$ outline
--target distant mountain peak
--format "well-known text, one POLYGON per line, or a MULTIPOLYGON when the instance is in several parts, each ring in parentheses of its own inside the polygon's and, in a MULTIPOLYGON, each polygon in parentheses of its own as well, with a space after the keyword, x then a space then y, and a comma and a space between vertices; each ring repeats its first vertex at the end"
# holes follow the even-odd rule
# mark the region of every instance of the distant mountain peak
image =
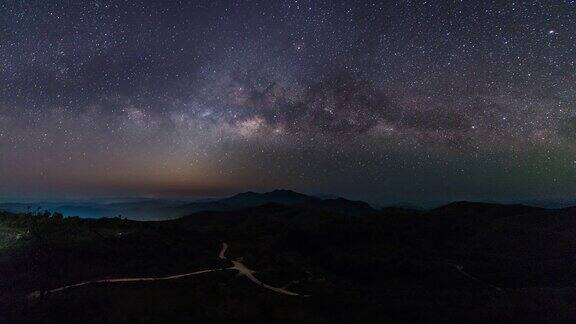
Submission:
POLYGON ((252 191, 241 193, 218 201, 227 204, 231 204, 247 206, 252 206, 261 205, 267 203, 294 204, 317 200, 318 198, 310 196, 290 190, 282 189, 277 189, 272 191, 263 193, 252 192, 252 191))
POLYGON ((230 198, 239 197, 248 197, 260 195, 261 194, 256 192, 250 191, 246 191, 248 192, 244 192, 236 194, 230 197, 230 198))
POLYGON ((291 190, 285 189, 275 189, 275 190, 262 193, 255 192, 253 191, 249 191, 237 194, 229 198, 235 198, 235 197, 239 198, 256 197, 297 197, 301 198, 305 197, 314 198, 314 197, 291 190))

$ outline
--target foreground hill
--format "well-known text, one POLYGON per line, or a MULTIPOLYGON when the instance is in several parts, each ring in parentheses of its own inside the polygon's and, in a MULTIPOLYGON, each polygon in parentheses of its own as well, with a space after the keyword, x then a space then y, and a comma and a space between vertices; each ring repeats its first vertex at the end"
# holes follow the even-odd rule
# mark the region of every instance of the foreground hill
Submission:
MULTIPOLYGON (((333 200, 300 199, 284 200, 233 210, 199 212, 179 219, 159 222, 139 222, 117 219, 92 220, 9 214, 0 214, 0 322, 141 322, 208 321, 359 322, 571 322, 576 316, 576 257, 576 209, 551 210, 515 205, 511 206, 460 202, 425 212, 406 209, 388 209, 376 211, 361 203, 333 200), (310 297, 287 296, 261 287, 231 271, 222 271, 164 281, 90 284, 30 298, 30 292, 44 291, 89 280, 110 278, 165 277, 194 271, 230 267, 230 261, 219 258, 224 241, 229 245, 226 255, 229 260, 239 260, 257 272, 253 275, 270 286, 284 288, 310 297)), ((233 199, 252 202, 255 196, 248 194, 233 199)))

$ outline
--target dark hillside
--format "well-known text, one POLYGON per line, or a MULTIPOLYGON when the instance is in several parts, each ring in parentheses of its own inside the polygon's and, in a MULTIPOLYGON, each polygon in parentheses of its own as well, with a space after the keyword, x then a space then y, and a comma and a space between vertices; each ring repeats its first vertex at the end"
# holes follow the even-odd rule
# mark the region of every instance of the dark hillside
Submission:
POLYGON ((569 322, 576 314, 576 307, 567 301, 576 298, 576 240, 572 230, 575 216, 572 209, 550 210, 527 207, 469 203, 455 203, 427 212, 393 208, 375 211, 361 203, 327 200, 329 208, 318 208, 317 201, 291 205, 273 203, 232 211, 206 211, 175 220, 159 222, 139 222, 116 219, 91 220, 5 213, 1 214, 0 286, 3 321, 60 322, 64 321, 89 322, 157 321, 161 319, 200 321, 227 321, 236 320, 301 322, 384 321, 422 322, 434 317, 439 322, 467 321, 498 322, 569 322), (302 294, 310 294, 309 298, 283 296, 253 284, 246 278, 225 271, 187 278, 147 283, 102 283, 73 288, 34 299, 26 298, 33 291, 43 291, 86 280, 134 277, 159 277, 231 265, 217 257, 224 241, 230 246, 227 256, 232 260, 238 259, 256 271, 257 279, 275 287, 285 287, 302 294), (359 213, 349 213, 356 205, 359 213), (345 208, 338 213, 334 205, 345 208))

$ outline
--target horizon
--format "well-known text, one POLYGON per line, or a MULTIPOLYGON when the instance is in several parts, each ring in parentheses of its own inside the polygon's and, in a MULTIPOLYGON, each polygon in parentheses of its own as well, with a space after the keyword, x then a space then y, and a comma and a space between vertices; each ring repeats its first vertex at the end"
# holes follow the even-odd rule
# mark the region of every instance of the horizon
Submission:
MULTIPOLYGON (((249 193, 263 194, 278 191, 287 191, 299 194, 315 197, 326 200, 342 198, 348 200, 365 202, 377 209, 391 207, 396 207, 412 209, 429 210, 455 203, 463 202, 508 205, 522 205, 541 208, 556 209, 576 207, 576 199, 541 200, 537 199, 495 200, 468 199, 416 201, 386 202, 376 202, 363 199, 358 199, 331 193, 319 193, 303 192, 295 190, 283 188, 279 188, 271 190, 251 190, 235 192, 227 194, 208 196, 174 196, 166 197, 144 196, 104 196, 82 197, 60 197, 42 198, 38 197, 34 198, 15 198, 0 197, 0 205, 5 204, 29 204, 39 206, 43 203, 47 204, 64 205, 91 205, 96 206, 113 204, 118 203, 129 203, 149 201, 150 202, 170 202, 181 204, 200 202, 207 200, 217 200, 229 198, 238 195, 249 193)), ((54 212, 59 211, 48 208, 47 210, 54 212)))

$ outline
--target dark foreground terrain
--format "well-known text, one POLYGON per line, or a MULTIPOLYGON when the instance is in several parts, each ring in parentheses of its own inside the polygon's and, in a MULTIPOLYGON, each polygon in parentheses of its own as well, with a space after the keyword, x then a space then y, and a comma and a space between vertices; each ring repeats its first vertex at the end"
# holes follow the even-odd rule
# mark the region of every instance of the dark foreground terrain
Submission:
POLYGON ((290 204, 271 203, 234 210, 200 212, 180 219, 157 222, 140 222, 118 219, 93 220, 24 214, 0 213, 0 322, 64 323, 171 322, 292 322, 315 323, 348 322, 431 322, 569 323, 576 321, 576 209, 549 210, 515 205, 510 206, 473 203, 455 203, 426 212, 401 209, 373 210, 362 204, 341 200, 319 202, 306 201, 290 204), (85 281, 118 278, 163 277, 203 270, 226 268, 237 258, 257 273, 253 275, 270 286, 283 288, 309 297, 285 295, 259 286, 234 270, 226 270, 161 281, 98 283, 47 293, 52 289, 85 281), (229 246, 226 261, 218 257, 225 241, 229 246))

